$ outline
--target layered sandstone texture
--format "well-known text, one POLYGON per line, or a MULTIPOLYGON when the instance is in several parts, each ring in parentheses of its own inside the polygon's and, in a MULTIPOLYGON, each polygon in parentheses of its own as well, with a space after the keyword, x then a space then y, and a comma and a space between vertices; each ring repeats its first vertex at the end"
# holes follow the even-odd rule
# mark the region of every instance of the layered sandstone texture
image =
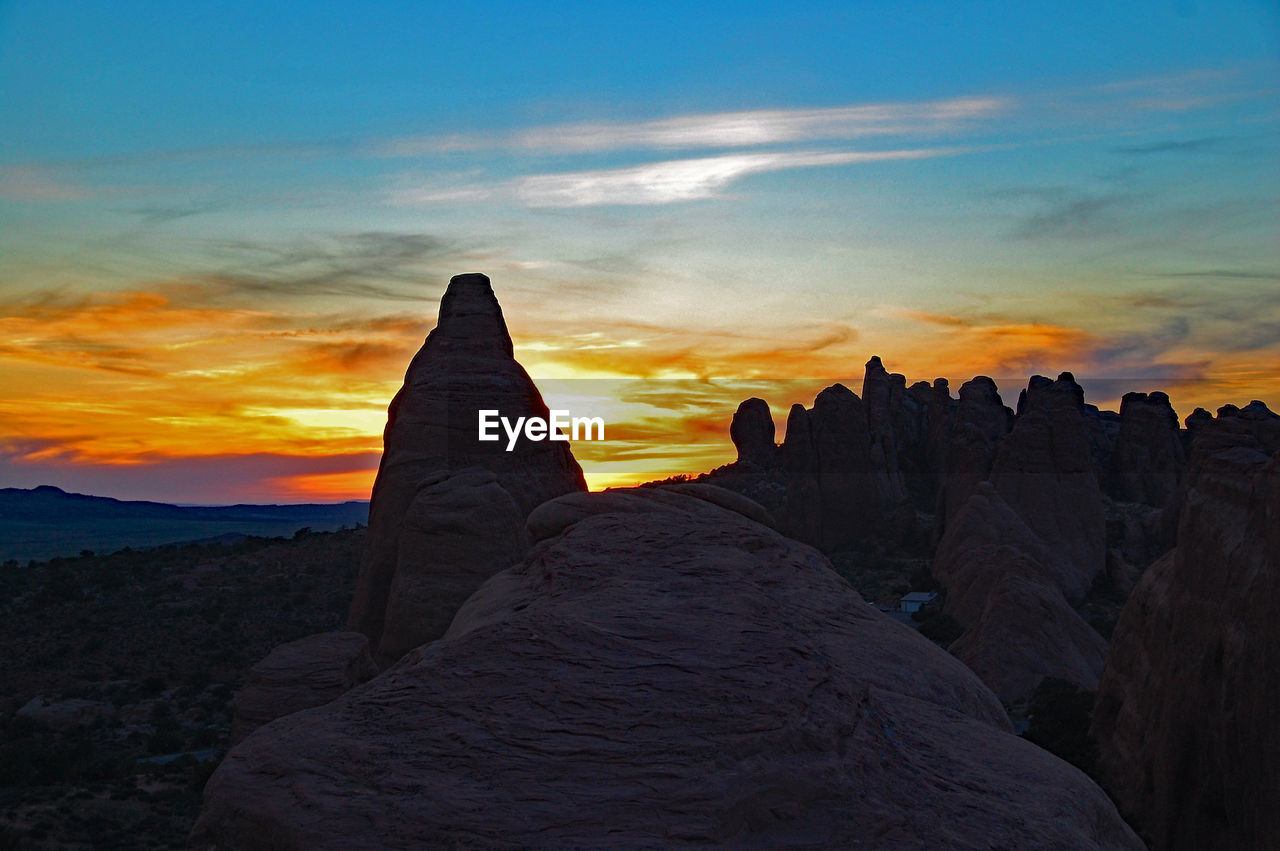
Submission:
POLYGON ((326 706, 300 712, 262 727, 233 749, 211 779, 191 844, 196 848, 501 847, 665 847, 716 844, 741 847, 1141 848, 1106 796, 1081 772, 1012 734, 1000 702, 962 663, 866 604, 817 551, 746 517, 710 490, 697 493, 642 488, 554 499, 529 515, 532 549, 519 564, 494 575, 464 604, 444 637, 408 653, 394 666, 326 706))

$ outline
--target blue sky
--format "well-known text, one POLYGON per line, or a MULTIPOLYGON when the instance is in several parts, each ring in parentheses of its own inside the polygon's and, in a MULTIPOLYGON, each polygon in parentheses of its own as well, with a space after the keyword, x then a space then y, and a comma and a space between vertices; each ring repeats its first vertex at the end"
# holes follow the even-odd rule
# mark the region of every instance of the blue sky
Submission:
POLYGON ((1193 405, 1280 399, 1272 372, 1280 357, 1280 260, 1275 223, 1280 213, 1280 13, 1269 3, 1115 3, 577 4, 7 3, 0 3, 0 326, 0 370, 9 388, 1 397, 0 472, 26 483, 99 465, 163 465, 199 454, 348 453, 368 470, 386 404, 450 274, 488 271, 515 332, 518 355, 536 378, 854 378, 872 353, 911 379, 993 374, 1008 395, 1032 372, 1076 371, 1097 402, 1127 390, 1168 389, 1183 416, 1193 405), (193 411, 182 419, 145 403, 167 395, 193 411), (109 439, 85 431, 86 404, 109 439))

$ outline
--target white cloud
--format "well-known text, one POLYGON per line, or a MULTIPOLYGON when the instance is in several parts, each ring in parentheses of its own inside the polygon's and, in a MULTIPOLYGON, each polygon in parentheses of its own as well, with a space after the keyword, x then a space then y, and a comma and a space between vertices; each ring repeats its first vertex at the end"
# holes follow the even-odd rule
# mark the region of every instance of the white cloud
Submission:
POLYGON ((676 149, 745 147, 872 136, 935 134, 951 130, 963 123, 992 116, 1009 108, 1008 98, 972 97, 913 104, 879 104, 818 109, 746 111, 685 116, 639 123, 579 124, 529 130, 517 136, 517 145, 528 150, 573 153, 625 149, 676 149))
POLYGON ((512 149, 534 153, 564 154, 622 150, 667 150, 709 148, 734 148, 887 135, 935 135, 960 129, 963 125, 996 116, 1009 110, 1014 103, 1010 98, 973 96, 917 103, 870 104, 828 108, 757 110, 689 115, 642 122, 580 123, 534 128, 510 134, 491 136, 428 136, 393 139, 381 144, 376 152, 385 156, 415 156, 484 149, 512 149))
POLYGON ((958 153, 958 149, 911 149, 873 152, 786 152, 726 155, 713 157, 665 161, 624 168, 528 176, 513 182, 515 196, 529 207, 571 207, 605 205, 646 205, 682 202, 710 198, 731 183, 747 175, 795 168, 840 165, 876 161, 922 159, 958 153))
POLYGON ((463 203, 487 200, 498 194, 497 188, 478 185, 445 188, 429 186, 407 187, 394 191, 391 199, 393 203, 402 204, 437 203, 463 203))

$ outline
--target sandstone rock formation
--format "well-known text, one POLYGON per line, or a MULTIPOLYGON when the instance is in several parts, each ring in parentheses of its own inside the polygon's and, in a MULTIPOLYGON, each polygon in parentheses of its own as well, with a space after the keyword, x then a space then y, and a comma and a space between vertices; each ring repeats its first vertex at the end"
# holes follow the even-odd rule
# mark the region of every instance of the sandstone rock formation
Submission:
POLYGON ((849 545, 863 545, 873 538, 905 546, 913 552, 930 547, 929 522, 921 520, 916 511, 933 512, 943 472, 935 466, 947 455, 955 405, 944 379, 907 388, 904 376, 888 372, 875 355, 866 364, 862 398, 840 383, 827 388, 815 399, 812 410, 795 403, 789 412, 782 446, 773 445, 773 424, 766 402, 753 398, 742 402, 734 416, 730 434, 738 451, 738 462, 708 473, 706 479, 759 501, 777 518, 779 528, 789 535, 826 550, 849 545))
POLYGON ((979 675, 1003 702, 1013 704, 1026 699, 1044 677, 1056 677, 1089 689, 1095 689, 1107 649, 1104 640, 1073 610, 1064 594, 1063 579, 1072 575, 1072 567, 1059 551, 1042 540, 988 482, 978 484, 947 529, 938 547, 932 574, 948 589, 943 610, 967 629, 948 649, 979 675))
POLYGON ((1061 555, 1065 568, 1057 583, 1069 600, 1078 600, 1090 589, 1093 578, 1106 569, 1106 527, 1101 493, 1082 413, 1082 391, 1068 372, 1055 381, 1035 375, 1019 399, 1019 414, 1008 437, 1003 440, 989 476, 998 493, 1042 540, 1061 555))
POLYGON ((1161 508, 1171 500, 1182 477, 1185 459, 1179 433, 1177 416, 1164 392, 1140 393, 1126 393, 1122 399, 1120 414, 1121 423, 1112 461, 1112 491, 1118 499, 1161 508))
POLYGON ((946 473, 942 481, 936 521, 938 529, 945 530, 948 520, 954 517, 964 502, 979 483, 987 480, 1001 443, 1010 430, 1012 415, 1004 405, 994 381, 987 376, 978 376, 961 385, 955 419, 950 433, 946 473))
POLYGON ((1102 637, 1069 606, 1058 589, 1047 583, 1023 576, 1016 570, 1002 572, 986 599, 983 612, 948 649, 972 670, 1007 704, 1018 704, 1027 700, 1041 681, 1048 677, 1069 681, 1087 690, 1095 689, 1104 663, 1107 646, 1102 637))
POLYGON ((1185 420, 1185 425, 1187 430, 1191 435, 1193 439, 1202 427, 1214 421, 1214 416, 1203 408, 1197 407, 1193 411, 1185 420))
POLYGON ((691 482, 665 485, 663 489, 693 496, 735 512, 770 528, 776 528, 776 521, 763 506, 733 491, 704 483, 691 482))
POLYGON ((752 397, 741 403, 733 416, 730 428, 730 435, 738 454, 738 463, 747 462, 762 466, 770 466, 776 461, 777 449, 775 442, 775 427, 768 404, 764 400, 752 397))
MULTIPOLYGON (((947 588, 944 610, 966 630, 948 649, 981 676, 1007 705, 1023 702, 1045 676, 1066 680, 1088 690, 1095 687, 1106 654, 1105 640, 1072 608, 1088 594, 1096 577, 1108 569, 1107 529, 1095 441, 1091 442, 1089 418, 1098 419, 1083 402, 1083 390, 1069 372, 1054 380, 1034 375, 1020 395, 1012 429, 1006 433, 1010 417, 990 379, 980 376, 963 385, 947 457, 947 473, 939 500, 938 527, 944 530, 935 555, 932 575, 947 588)), ((1129 572, 1117 550, 1113 559, 1122 583, 1129 572)))
POLYGON ((359 632, 332 632, 312 635, 276 647, 249 671, 246 684, 236 696, 233 705, 233 720, 230 743, 234 746, 259 727, 278 718, 306 709, 327 704, 358 684, 371 678, 377 670, 371 657, 367 638, 359 632))
POLYGON ((1262 402, 1258 400, 1252 400, 1245 408, 1241 409, 1239 415, 1241 419, 1249 423, 1248 428, 1265 452, 1274 452, 1280 445, 1280 416, 1273 412, 1262 402))
POLYGON ((951 397, 947 378, 937 378, 933 383, 917 382, 908 388, 907 395, 914 403, 920 417, 919 432, 909 448, 908 457, 912 460, 908 467, 915 472, 908 484, 913 487, 913 496, 918 504, 932 511, 943 482, 957 407, 956 400, 951 397))
POLYGON ((326 706, 298 713, 261 728, 230 752, 209 782, 193 848, 344 848, 363 843, 387 847, 664 847, 715 844, 754 847, 1141 848, 1106 796, 1077 770, 1012 734, 1000 704, 962 664, 864 603, 817 552, 723 507, 683 493, 645 488, 567 497, 542 506, 529 518, 536 544, 522 564, 496 574, 462 607, 444 638, 413 650, 383 674, 326 706))
MULTIPOLYGON (((506 451, 506 441, 482 442, 478 441, 478 409, 492 409, 511 419, 528 416, 548 417, 548 410, 534 384, 516 360, 502 312, 486 275, 471 274, 454 277, 441 301, 437 325, 410 364, 402 387, 391 403, 384 435, 384 451, 371 499, 367 547, 348 621, 348 628, 366 634, 375 648, 382 640, 390 593, 400 568, 401 534, 409 527, 404 520, 425 481, 442 470, 454 471, 475 465, 490 470, 507 495, 497 500, 513 499, 523 515, 547 499, 586 487, 581 471, 565 442, 519 440, 512 451, 506 451)), ((408 565, 409 570, 422 570, 421 565, 408 565)))
POLYGON ((872 458, 872 444, 866 411, 860 399, 841 383, 820 391, 810 411, 796 405, 792 408, 782 449, 784 468, 788 476, 787 515, 797 536, 826 550, 857 540, 875 529, 883 515, 882 480, 872 458))
POLYGON ((1119 804, 1131 816, 1155 849, 1271 849, 1280 833, 1280 726, 1280 678, 1275 673, 1280 630, 1275 603, 1280 597, 1280 434, 1264 407, 1249 417, 1225 407, 1214 422, 1200 422, 1180 504, 1176 548, 1148 569, 1124 607, 1098 688, 1092 731, 1100 748, 1099 766, 1119 804))
POLYGON ((385 665, 417 646, 442 636, 459 607, 490 575, 521 560, 528 547, 523 514, 510 494, 500 485, 494 473, 478 466, 455 472, 441 471, 424 479, 403 518, 397 556, 397 568, 387 599, 384 627, 375 655, 385 665))
POLYGON ((905 377, 899 374, 889 374, 878 356, 872 356, 865 366, 862 401, 865 407, 871 441, 872 464, 876 474, 881 504, 887 508, 905 500, 908 494, 899 459, 899 432, 902 427, 905 392, 905 377))

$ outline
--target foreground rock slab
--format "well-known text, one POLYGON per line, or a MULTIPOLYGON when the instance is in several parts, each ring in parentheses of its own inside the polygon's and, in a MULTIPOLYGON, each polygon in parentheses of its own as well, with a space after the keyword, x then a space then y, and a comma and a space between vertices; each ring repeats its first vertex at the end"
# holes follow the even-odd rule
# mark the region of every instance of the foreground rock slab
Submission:
POLYGON ((865 603, 816 550, 779 535, 728 507, 686 493, 644 488, 589 496, 573 495, 538 509, 534 548, 520 564, 495 575, 464 604, 444 637, 409 653, 390 669, 330 704, 292 715, 259 729, 231 752, 209 782, 191 844, 196 848, 665 847, 712 843, 743 847, 1142 848, 1104 794, 1079 771, 1011 733, 1000 703, 960 662, 865 603))

